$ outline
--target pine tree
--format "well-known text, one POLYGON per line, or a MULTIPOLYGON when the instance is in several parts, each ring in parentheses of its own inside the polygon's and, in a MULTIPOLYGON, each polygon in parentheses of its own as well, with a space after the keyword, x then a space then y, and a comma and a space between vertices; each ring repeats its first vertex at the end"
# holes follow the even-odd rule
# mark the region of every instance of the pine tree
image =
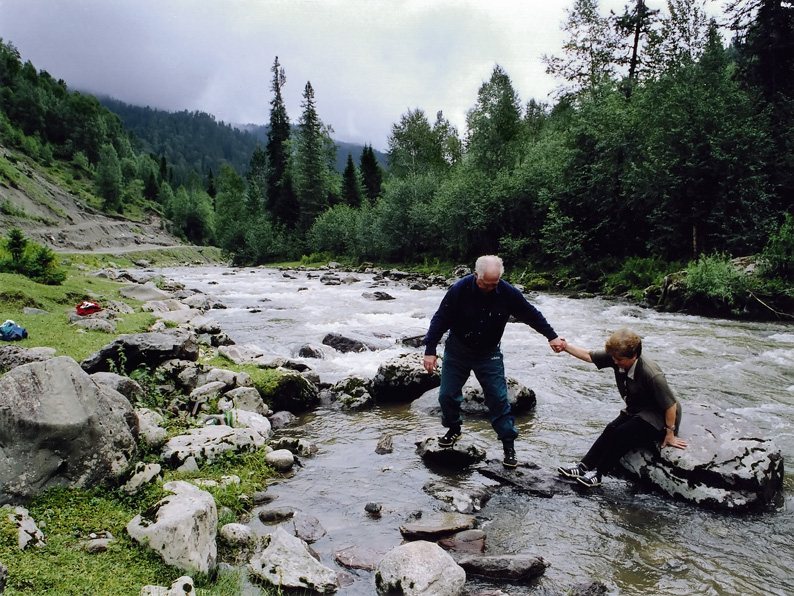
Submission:
POLYGON ((100 158, 97 168, 95 183, 98 193, 104 200, 104 209, 107 211, 120 211, 121 206, 122 176, 120 162, 117 154, 113 146, 109 144, 104 144, 100 151, 100 158))
POLYGON ((275 220, 291 228, 298 222, 298 206, 293 194, 292 185, 289 174, 289 153, 288 142, 290 138, 290 123, 282 95, 282 88, 286 82, 285 70, 280 66, 277 55, 271 70, 273 74, 271 89, 274 95, 271 101, 270 124, 266 149, 268 161, 267 208, 272 214, 275 220))
POLYGON ((357 171, 353 161, 352 155, 349 152, 346 167, 343 174, 342 196, 343 202, 352 207, 358 207, 361 205, 362 193, 357 171))
POLYGON ((360 158, 359 167, 365 194, 370 201, 374 201, 380 195, 383 178, 383 170, 378 162, 373 149, 371 145, 365 145, 360 158))
MULTIPOLYGON (((329 207, 329 199, 331 187, 331 173, 329 149, 330 135, 317 114, 314 90, 308 81, 304 89, 302 106, 303 110, 296 136, 296 149, 294 159, 294 175, 295 191, 299 204, 299 218, 300 228, 305 231, 309 229, 317 216, 329 207)), ((333 150, 335 161, 335 144, 333 150)))

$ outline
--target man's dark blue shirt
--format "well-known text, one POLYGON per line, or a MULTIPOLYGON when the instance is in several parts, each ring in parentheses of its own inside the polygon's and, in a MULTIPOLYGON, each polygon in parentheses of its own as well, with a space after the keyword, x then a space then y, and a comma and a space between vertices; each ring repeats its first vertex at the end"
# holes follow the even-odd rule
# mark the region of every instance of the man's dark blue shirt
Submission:
POLYGON ((432 319, 425 340, 425 354, 436 355, 436 348, 444 333, 449 330, 452 335, 472 350, 487 352, 497 347, 500 343, 506 325, 511 315, 543 335, 550 341, 558 336, 540 312, 530 304, 519 290, 501 279, 492 291, 484 293, 477 286, 474 274, 462 278, 449 289, 432 319))

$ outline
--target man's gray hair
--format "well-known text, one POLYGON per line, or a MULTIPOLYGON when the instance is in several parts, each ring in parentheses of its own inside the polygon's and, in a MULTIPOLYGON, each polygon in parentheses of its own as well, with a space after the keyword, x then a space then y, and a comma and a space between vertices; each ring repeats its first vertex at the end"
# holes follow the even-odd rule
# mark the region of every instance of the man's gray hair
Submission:
POLYGON ((487 269, 494 265, 498 264, 500 278, 504 272, 504 265, 502 259, 495 255, 483 255, 476 260, 475 267, 475 271, 479 277, 482 277, 487 269))

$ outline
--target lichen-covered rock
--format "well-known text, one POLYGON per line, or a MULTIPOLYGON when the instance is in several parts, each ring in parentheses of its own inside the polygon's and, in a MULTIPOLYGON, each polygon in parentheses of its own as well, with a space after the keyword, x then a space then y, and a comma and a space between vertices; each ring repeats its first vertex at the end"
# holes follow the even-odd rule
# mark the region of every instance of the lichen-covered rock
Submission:
POLYGON ((734 414, 700 404, 686 404, 680 434, 690 445, 684 450, 672 448, 632 451, 621 460, 621 465, 630 475, 648 482, 668 494, 715 509, 740 510, 758 507, 770 503, 782 488, 783 472, 783 459, 779 448, 771 441, 762 438, 760 430, 751 423, 734 414))

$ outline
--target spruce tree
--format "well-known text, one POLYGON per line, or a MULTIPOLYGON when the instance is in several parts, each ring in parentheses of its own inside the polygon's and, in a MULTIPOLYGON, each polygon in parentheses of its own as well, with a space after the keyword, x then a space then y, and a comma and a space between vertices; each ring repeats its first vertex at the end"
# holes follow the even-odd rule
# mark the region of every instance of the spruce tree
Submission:
POLYGON ((357 171, 353 161, 352 155, 349 152, 346 167, 343 174, 343 186, 342 188, 343 202, 352 207, 359 207, 361 204, 362 193, 357 171))
POLYGON ((300 228, 305 231, 309 229, 317 216, 328 208, 331 185, 331 164, 335 159, 336 147, 330 139, 330 135, 317 114, 314 91, 309 81, 304 89, 302 106, 303 110, 297 131, 294 173, 295 192, 298 198, 300 228), (333 161, 331 157, 329 151, 333 151, 333 161))
POLYGON ((270 124, 266 149, 268 161, 267 210, 271 212, 275 220, 290 228, 294 227, 298 218, 298 207, 293 194, 291 181, 289 175, 289 153, 288 142, 290 138, 290 123, 282 95, 282 88, 286 82, 285 71, 281 66, 276 55, 271 71, 273 75, 271 89, 274 95, 271 101, 270 124))
POLYGON ((364 193, 370 201, 374 201, 380 195, 383 178, 383 170, 378 162, 373 149, 371 145, 365 145, 360 158, 359 166, 364 193))

